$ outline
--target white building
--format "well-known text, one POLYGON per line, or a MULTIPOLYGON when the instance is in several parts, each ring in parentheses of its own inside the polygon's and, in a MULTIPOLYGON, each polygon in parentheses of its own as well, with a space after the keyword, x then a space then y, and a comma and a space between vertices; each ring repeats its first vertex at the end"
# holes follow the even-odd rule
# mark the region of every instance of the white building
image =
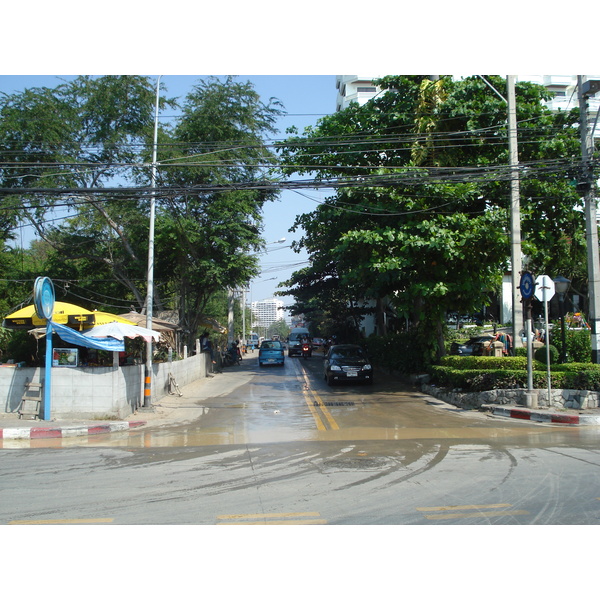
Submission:
POLYGON ((362 105, 382 91, 380 87, 373 85, 373 79, 380 77, 372 75, 368 76, 350 75, 336 75, 336 87, 338 91, 336 103, 336 113, 348 107, 350 103, 354 101, 362 105))
POLYGON ((251 310, 254 317, 253 326, 268 328, 272 323, 285 318, 283 301, 272 298, 264 300, 251 302, 251 310))
MULTIPOLYGON (((516 82, 525 81, 542 85, 547 89, 555 95, 550 101, 546 102, 546 106, 553 111, 567 111, 578 107, 577 75, 524 75, 515 77, 516 82)), ((600 106, 600 97, 591 95, 588 99, 588 118, 592 124, 600 106)), ((600 80, 600 75, 586 75, 583 80, 600 80)), ((596 128, 594 135, 597 138, 600 133, 600 128, 596 128)))
MULTIPOLYGON (((561 110, 566 111, 578 107, 577 80, 577 75, 522 75, 514 77, 517 82, 532 82, 546 87, 555 96, 545 104, 552 110, 561 110)), ((373 80, 383 76, 379 75, 336 75, 337 96, 336 103, 336 113, 348 107, 351 102, 355 101, 362 105, 372 98, 378 95, 383 90, 373 84, 373 80)), ((588 98, 588 117, 592 124, 600 107, 600 94, 588 98)), ((594 80, 600 80, 600 75, 586 75, 583 79, 594 80)), ((594 131, 594 138, 600 137, 600 125, 594 131)))

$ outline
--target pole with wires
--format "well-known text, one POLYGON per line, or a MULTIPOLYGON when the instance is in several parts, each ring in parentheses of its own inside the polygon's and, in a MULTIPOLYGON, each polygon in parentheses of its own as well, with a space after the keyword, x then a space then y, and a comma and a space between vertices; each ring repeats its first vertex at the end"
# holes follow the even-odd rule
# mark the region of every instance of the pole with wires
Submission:
POLYGON ((520 217, 520 192, 518 162, 517 129, 515 83, 515 77, 507 74, 508 133, 510 171, 510 195, 511 199, 510 203, 511 261, 512 313, 513 341, 513 349, 520 347, 519 338, 523 325, 523 310, 520 299, 518 284, 522 268, 522 251, 520 217))
MULTIPOLYGON (((159 111, 160 83, 160 76, 158 76, 156 86, 155 116, 154 123, 153 149, 151 177, 152 192, 150 203, 149 239, 148 250, 147 293, 146 322, 146 328, 152 330, 153 307, 154 285, 154 237, 155 215, 156 184, 157 158, 158 115, 159 111)), ((144 388, 144 399, 143 406, 148 409, 151 405, 152 383, 153 339, 151 336, 147 343, 146 350, 146 358, 144 388)))
POLYGON ((578 84, 578 95, 580 115, 580 130, 582 161, 582 176, 578 187, 583 193, 585 208, 588 284, 588 298, 589 302, 588 319, 591 329, 592 363, 600 364, 600 264, 598 242, 598 232, 596 203, 593 186, 593 156, 594 142, 588 128, 587 103, 588 96, 598 90, 591 85, 594 81, 584 82, 583 76, 577 76, 578 84))

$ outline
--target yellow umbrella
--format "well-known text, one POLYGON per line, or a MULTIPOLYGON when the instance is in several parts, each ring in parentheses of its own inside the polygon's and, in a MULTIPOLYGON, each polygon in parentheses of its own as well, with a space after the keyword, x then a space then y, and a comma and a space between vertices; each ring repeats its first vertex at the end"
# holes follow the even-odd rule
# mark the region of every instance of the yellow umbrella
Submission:
MULTIPOLYGON (((114 321, 124 322, 131 324, 131 322, 116 315, 111 314, 98 311, 90 311, 73 304, 57 301, 54 305, 52 320, 57 323, 81 329, 85 326, 92 327, 98 324, 102 324, 114 321)), ((2 326, 9 329, 31 329, 46 325, 46 319, 41 319, 37 316, 34 305, 29 305, 5 317, 3 321, 2 326)))
POLYGON ((137 324, 132 321, 120 316, 115 314, 98 311, 93 311, 94 324, 84 323, 85 327, 91 326, 95 326, 116 322, 131 325, 137 324))

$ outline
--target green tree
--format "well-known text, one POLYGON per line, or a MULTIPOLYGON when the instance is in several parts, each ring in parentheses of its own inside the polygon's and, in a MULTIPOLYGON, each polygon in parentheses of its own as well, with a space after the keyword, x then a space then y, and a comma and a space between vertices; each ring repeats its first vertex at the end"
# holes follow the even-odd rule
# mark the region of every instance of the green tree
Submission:
POLYGON ((270 325, 267 330, 267 337, 271 338, 276 335, 280 337, 281 339, 285 339, 289 336, 290 328, 284 319, 279 319, 270 325))
MULTIPOLYGON (((0 209, 21 209, 19 215, 30 220, 49 247, 44 273, 60 280, 72 281, 89 290, 96 307, 115 302, 145 308, 151 168, 154 122, 155 82, 143 76, 80 77, 51 89, 34 89, 0 99, 0 186, 15 189, 15 194, 2 197, 0 209), (68 203, 73 216, 54 225, 47 217, 57 203, 68 203)), ((261 248, 262 206, 277 194, 257 187, 268 175, 263 165, 274 158, 261 139, 265 133, 274 131, 275 118, 281 113, 280 103, 273 99, 264 105, 249 83, 212 78, 198 83, 183 101, 181 115, 172 125, 160 125, 159 136, 155 239, 155 311, 175 307, 192 344, 210 296, 227 287, 243 284, 257 273, 257 260, 248 253, 261 248)), ((161 96, 161 107, 177 107, 177 101, 161 96)), ((71 300, 86 305, 75 297, 71 300)))
MULTIPOLYGON (((316 128, 306 130, 303 137, 291 137, 280 147, 285 173, 313 173, 318 181, 336 187, 336 193, 311 214, 298 217, 296 224, 306 232, 299 245, 308 251, 312 266, 289 279, 287 292, 321 306, 331 301, 333 288, 339 286, 356 298, 390 299, 398 315, 409 319, 412 327, 428 329, 438 355, 443 353, 443 316, 448 309, 471 311, 481 306, 490 291, 499 288, 502 272, 507 267, 509 184, 506 105, 479 76, 457 81, 445 76, 434 82, 425 76, 387 77, 379 82, 387 91, 363 106, 355 105, 321 120, 316 128)), ((573 211, 580 199, 569 183, 572 155, 578 146, 575 114, 554 115, 542 105, 547 92, 534 84, 518 84, 517 95, 521 163, 525 165, 521 187, 524 196, 522 225, 526 251, 532 263, 542 268, 558 257, 566 268, 581 253, 581 219, 573 211)), ((504 89, 504 81, 496 76, 485 79, 498 89, 504 89)))

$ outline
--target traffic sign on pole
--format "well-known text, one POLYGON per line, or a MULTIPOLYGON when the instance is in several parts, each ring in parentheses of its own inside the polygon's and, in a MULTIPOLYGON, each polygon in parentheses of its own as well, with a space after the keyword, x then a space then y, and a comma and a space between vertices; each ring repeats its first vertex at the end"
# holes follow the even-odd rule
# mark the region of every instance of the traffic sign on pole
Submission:
POLYGON ((524 272, 521 277, 519 287, 521 294, 524 299, 529 299, 533 295, 535 286, 532 274, 528 272, 524 272))
POLYGON ((553 280, 547 275, 537 276, 535 294, 536 298, 544 303, 545 327, 545 335, 546 357, 548 405, 550 408, 552 405, 551 392, 550 353, 549 334, 548 311, 548 303, 555 294, 555 285, 553 280))
POLYGON ((540 301, 545 302, 543 301, 549 302, 555 294, 555 285, 553 280, 549 276, 545 275, 540 275, 535 279, 536 286, 534 294, 536 298, 540 301))

